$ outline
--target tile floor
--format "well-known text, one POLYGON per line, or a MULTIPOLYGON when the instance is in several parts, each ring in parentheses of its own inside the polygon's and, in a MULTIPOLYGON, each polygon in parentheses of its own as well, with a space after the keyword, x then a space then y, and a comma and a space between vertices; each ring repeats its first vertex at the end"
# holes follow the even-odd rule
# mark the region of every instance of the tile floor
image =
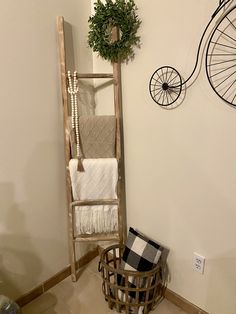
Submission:
MULTIPOLYGON (((114 310, 110 310, 108 307, 107 302, 105 302, 103 294, 101 290, 101 280, 100 275, 97 270, 98 259, 94 259, 87 267, 82 270, 78 280, 76 283, 72 283, 70 276, 38 298, 33 301, 22 309, 22 314, 37 314, 41 313, 46 314, 55 314, 53 313, 62 314, 113 314, 118 313, 114 310)), ((188 314, 168 301, 164 299, 152 313, 155 314, 188 314)))

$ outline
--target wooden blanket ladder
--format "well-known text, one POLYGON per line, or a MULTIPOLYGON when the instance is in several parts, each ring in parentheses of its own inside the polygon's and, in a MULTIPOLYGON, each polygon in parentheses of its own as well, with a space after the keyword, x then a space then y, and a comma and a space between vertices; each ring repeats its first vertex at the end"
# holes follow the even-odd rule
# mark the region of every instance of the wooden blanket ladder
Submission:
POLYGON ((64 19, 61 15, 57 20, 58 45, 59 49, 60 70, 62 98, 64 121, 64 142, 65 156, 66 184, 67 198, 68 220, 69 253, 70 259, 72 281, 76 281, 77 262, 76 253, 76 243, 79 242, 115 241, 120 243, 124 243, 126 236, 126 225, 125 202, 125 187, 124 168, 123 145, 122 109, 121 98, 121 67, 120 63, 113 63, 113 73, 103 74, 102 73, 96 74, 78 74, 78 79, 96 79, 105 78, 113 80, 114 102, 114 109, 116 120, 116 158, 118 162, 118 171, 117 200, 99 200, 77 201, 73 201, 71 181, 69 170, 69 162, 72 158, 71 151, 68 120, 71 111, 68 97, 67 66, 65 38, 65 24, 64 19), (75 235, 74 212, 75 206, 81 205, 86 205, 90 206, 95 205, 105 205, 108 204, 118 204, 118 232, 106 234, 94 234, 75 235))

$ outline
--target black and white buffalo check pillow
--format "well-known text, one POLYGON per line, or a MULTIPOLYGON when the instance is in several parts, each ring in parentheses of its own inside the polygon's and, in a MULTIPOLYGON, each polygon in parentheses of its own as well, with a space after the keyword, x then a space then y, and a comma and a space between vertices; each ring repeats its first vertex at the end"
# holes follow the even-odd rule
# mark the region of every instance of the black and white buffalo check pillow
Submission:
POLYGON ((122 260, 121 267, 126 270, 141 271, 139 272, 152 270, 154 266, 156 266, 160 258, 163 248, 157 243, 149 239, 145 236, 136 230, 130 228, 125 248, 123 254, 122 260))
MULTIPOLYGON (((152 270, 157 264, 161 256, 162 252, 164 248, 157 243, 149 239, 145 236, 136 230, 130 227, 128 236, 121 263, 121 268, 125 270, 138 271, 140 272, 152 270)), ((134 281, 134 277, 130 276, 128 278, 128 286, 136 289, 136 284, 134 281)), ((120 286, 125 286, 125 279, 122 275, 118 275, 118 282, 120 286)), ((120 300, 124 302, 126 297, 124 291, 120 290, 118 294, 120 300)), ((128 295, 130 299, 131 298, 135 298, 135 291, 129 291, 128 295)), ((139 293, 139 302, 145 299, 144 293, 139 293)), ((146 283, 144 280, 141 284, 144 287, 146 283)), ((142 311, 138 312, 142 314, 142 311)))

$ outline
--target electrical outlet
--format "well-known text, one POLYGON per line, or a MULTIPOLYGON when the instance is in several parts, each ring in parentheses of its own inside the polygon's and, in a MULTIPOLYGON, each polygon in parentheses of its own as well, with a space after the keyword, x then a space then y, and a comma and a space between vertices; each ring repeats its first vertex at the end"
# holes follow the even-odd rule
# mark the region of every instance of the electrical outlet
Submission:
POLYGON ((205 259, 206 258, 202 256, 197 253, 194 253, 193 260, 193 270, 194 270, 202 274, 204 273, 205 259))

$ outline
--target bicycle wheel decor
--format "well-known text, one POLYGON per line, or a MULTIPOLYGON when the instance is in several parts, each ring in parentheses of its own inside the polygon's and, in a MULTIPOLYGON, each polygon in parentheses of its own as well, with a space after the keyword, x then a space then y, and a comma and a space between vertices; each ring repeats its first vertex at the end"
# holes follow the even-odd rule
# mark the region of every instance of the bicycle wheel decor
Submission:
POLYGON ((212 34, 207 47, 206 56, 206 71, 209 82, 211 86, 218 96, 222 99, 227 102, 231 105, 236 106, 236 11, 233 7, 224 17, 215 29, 212 34))
MULTIPOLYGON (((232 106, 236 106, 236 5, 232 6, 232 0, 220 0, 218 6, 212 15, 201 37, 198 47, 195 64, 193 70, 186 80, 182 80, 178 71, 172 67, 168 66, 161 67, 156 70, 151 77, 149 84, 149 89, 152 99, 158 104, 166 108, 174 103, 179 99, 181 104, 180 94, 187 88, 183 88, 186 84, 192 78, 198 67, 198 63, 200 59, 200 53, 203 40, 207 31, 215 18, 219 17, 211 32, 210 38, 206 44, 206 72, 210 85, 216 94, 223 100, 232 106), (220 17, 217 16, 221 13, 220 17)), ((202 49, 202 53, 204 53, 204 49, 202 49)))
POLYGON ((164 107, 172 105, 180 96, 182 89, 182 80, 180 75, 177 70, 176 71, 173 67, 167 66, 163 66, 155 71, 152 76, 150 80, 149 87, 150 94, 152 98, 155 102, 161 106, 165 106, 164 107))

